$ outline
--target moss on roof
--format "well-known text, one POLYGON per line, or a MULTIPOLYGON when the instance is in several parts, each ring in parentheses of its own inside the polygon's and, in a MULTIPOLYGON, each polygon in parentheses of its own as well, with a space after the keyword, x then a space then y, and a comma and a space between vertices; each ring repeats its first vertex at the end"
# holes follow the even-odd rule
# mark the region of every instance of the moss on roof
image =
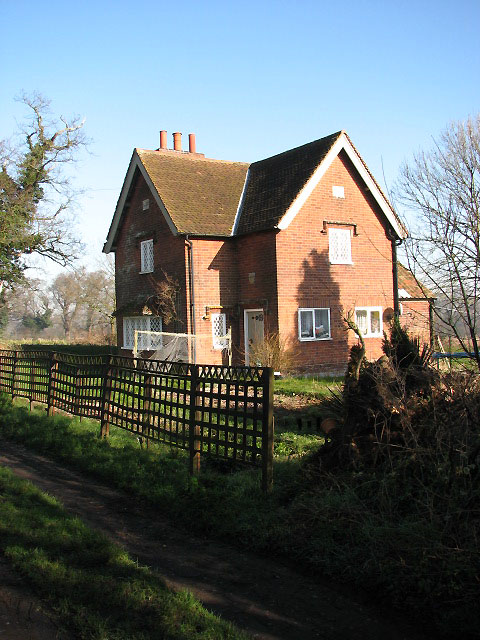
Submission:
POLYGON ((179 233, 199 235, 212 235, 227 236, 231 233, 249 164, 214 160, 188 154, 137 149, 137 153, 166 209, 179 233))

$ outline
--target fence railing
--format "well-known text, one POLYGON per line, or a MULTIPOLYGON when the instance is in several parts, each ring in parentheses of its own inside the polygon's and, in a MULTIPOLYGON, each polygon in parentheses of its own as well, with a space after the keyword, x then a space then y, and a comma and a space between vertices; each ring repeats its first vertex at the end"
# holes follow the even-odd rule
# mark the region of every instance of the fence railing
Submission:
POLYGON ((189 451, 190 473, 199 473, 201 455, 241 462, 261 467, 263 490, 270 491, 273 479, 273 369, 265 367, 240 367, 176 363, 154 360, 138 360, 128 357, 108 355, 88 356, 57 353, 12 351, 0 350, 0 391, 46 405, 50 416, 56 409, 78 416, 93 418, 100 421, 101 436, 108 436, 110 425, 132 432, 145 439, 160 442, 189 451))

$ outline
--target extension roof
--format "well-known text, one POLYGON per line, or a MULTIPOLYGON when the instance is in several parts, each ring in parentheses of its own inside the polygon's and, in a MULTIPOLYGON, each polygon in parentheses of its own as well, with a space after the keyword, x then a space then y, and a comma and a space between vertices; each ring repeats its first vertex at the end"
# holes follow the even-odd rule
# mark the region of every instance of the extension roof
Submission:
POLYGON ((419 299, 436 299, 432 291, 431 291, 416 279, 412 272, 399 262, 397 263, 398 273, 398 285, 399 293, 402 288, 408 295, 406 296, 400 294, 400 298, 407 300, 408 298, 419 299))
POLYGON ((340 151, 345 151, 389 222, 397 238, 406 238, 407 232, 345 131, 341 131, 315 141, 252 164, 222 161, 205 158, 199 154, 160 150, 156 151, 136 149, 133 154, 104 248, 107 253, 115 249, 117 235, 125 208, 129 205, 130 193, 138 172, 143 176, 174 235, 221 236, 239 235, 276 228, 283 229, 289 225, 340 151))

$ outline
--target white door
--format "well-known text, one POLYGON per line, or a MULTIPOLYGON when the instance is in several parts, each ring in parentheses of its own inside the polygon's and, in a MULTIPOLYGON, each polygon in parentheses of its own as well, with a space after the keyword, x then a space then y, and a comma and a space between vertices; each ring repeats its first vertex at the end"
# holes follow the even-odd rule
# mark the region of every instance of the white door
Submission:
POLYGON ((263 342, 264 338, 264 316, 263 309, 256 309, 252 310, 244 310, 244 317, 245 349, 245 362, 247 366, 255 366, 257 363, 251 358, 251 354, 254 353, 255 347, 263 342))

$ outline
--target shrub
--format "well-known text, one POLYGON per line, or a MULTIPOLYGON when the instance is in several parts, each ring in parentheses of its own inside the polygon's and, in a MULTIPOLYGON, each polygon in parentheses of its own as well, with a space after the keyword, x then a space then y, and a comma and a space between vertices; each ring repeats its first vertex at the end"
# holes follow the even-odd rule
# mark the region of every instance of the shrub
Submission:
POLYGON ((272 367, 275 371, 279 371, 283 373, 288 373, 295 369, 296 363, 296 350, 285 338, 281 338, 278 333, 272 333, 265 336, 262 342, 251 347, 250 354, 250 361, 259 366, 265 366, 272 367))
MULTIPOLYGON (((479 544, 480 517, 480 377, 472 372, 441 375, 429 365, 428 349, 422 347, 398 326, 394 325, 390 338, 385 337, 384 350, 386 355, 377 362, 362 362, 358 379, 348 375, 341 393, 329 401, 329 409, 335 408, 339 427, 329 434, 325 444, 310 456, 304 464, 304 472, 315 492, 349 495, 351 499, 343 502, 341 530, 350 532, 344 543, 352 565, 364 563, 363 570, 377 586, 381 583, 394 601, 406 603, 418 611, 429 611, 438 630, 454 634, 459 620, 478 620, 477 604, 479 596, 480 572, 479 544), (351 553, 360 555, 354 563, 351 553)), ((333 517, 324 512, 324 499, 318 495, 312 502, 320 519, 333 517)))

